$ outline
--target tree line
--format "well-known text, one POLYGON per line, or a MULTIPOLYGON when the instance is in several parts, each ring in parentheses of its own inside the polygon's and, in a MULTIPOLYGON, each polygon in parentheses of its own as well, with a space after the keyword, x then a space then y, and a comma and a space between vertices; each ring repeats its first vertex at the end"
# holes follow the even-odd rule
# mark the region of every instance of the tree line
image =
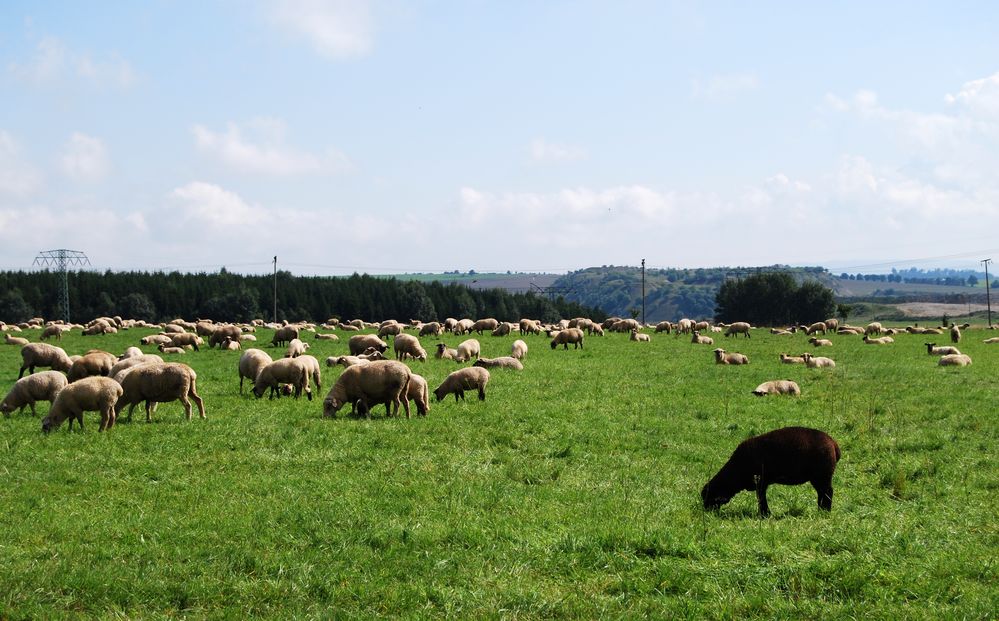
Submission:
MULTIPOLYGON (((561 298, 549 299, 530 293, 510 293, 497 289, 476 290, 454 283, 403 281, 394 278, 355 274, 348 277, 297 276, 280 270, 277 274, 277 319, 323 321, 329 318, 376 320, 397 319, 443 320, 447 317, 494 317, 502 321, 514 321, 527 317, 553 322, 559 319, 584 316, 599 320, 607 317, 603 311, 561 298)), ((68 273, 71 321, 84 322, 100 315, 160 321, 181 317, 245 322, 258 318, 269 320, 273 318, 274 277, 270 275, 245 275, 230 273, 223 269, 216 273, 76 271, 68 273)), ((62 275, 51 271, 6 271, 0 274, 0 320, 17 323, 34 316, 57 318, 62 275)))

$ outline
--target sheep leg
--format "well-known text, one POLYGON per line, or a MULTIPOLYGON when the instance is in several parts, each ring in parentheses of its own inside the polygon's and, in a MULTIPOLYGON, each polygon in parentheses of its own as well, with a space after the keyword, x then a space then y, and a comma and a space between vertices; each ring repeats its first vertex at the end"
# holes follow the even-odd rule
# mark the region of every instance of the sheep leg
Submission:
MULTIPOLYGON (((30 406, 32 413, 33 416, 37 417, 35 402, 30 402, 30 406)), ((22 406, 19 413, 23 413, 24 407, 26 406, 22 406)), ((9 414, 6 414, 7 417, 9 417, 9 414)))
POLYGON ((767 489, 767 485, 760 480, 757 481, 756 491, 760 515, 762 517, 769 517, 770 513, 768 505, 766 493, 767 489))
POLYGON ((192 415, 192 409, 190 401, 187 395, 182 395, 180 398, 185 411, 185 419, 190 422, 192 415))
POLYGON ((400 399, 404 407, 407 419, 411 419, 411 413, 408 396, 402 394, 396 398, 396 412, 398 412, 399 403, 400 399))
POLYGON ((191 388, 188 395, 191 399, 193 399, 199 410, 200 418, 205 419, 206 415, 203 400, 196 392, 194 385, 192 384, 191 388))
POLYGON ((364 413, 365 417, 370 420, 371 416, 369 403, 368 405, 366 398, 362 396, 359 400, 361 403, 364 413))
MULTIPOLYGON (((148 400, 145 402, 146 422, 151 424, 151 412, 154 404, 148 400)), ((131 414, 132 410, 135 404, 132 404, 129 411, 129 420, 131 420, 131 414)))
MULTIPOLYGON (((75 413, 79 426, 80 430, 83 431, 84 427, 83 414, 82 410, 75 413)), ((70 429, 72 426, 72 418, 70 421, 70 429)))
POLYGON ((818 500, 818 505, 820 509, 827 511, 831 511, 832 505, 833 487, 832 489, 831 480, 827 481, 815 481, 811 483, 817 492, 818 500))
POLYGON ((239 393, 242 394, 243 392, 243 384, 244 378, 241 374, 240 376, 239 393))
POLYGON ((480 401, 484 401, 485 399, 485 392, 484 387, 479 387, 478 390, 478 397, 480 401))

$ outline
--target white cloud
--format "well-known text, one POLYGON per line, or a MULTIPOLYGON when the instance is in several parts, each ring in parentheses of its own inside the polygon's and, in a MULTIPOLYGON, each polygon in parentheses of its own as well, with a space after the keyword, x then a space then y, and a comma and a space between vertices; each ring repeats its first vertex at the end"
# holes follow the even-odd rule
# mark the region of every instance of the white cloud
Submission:
POLYGON ((201 125, 195 125, 192 130, 196 145, 199 150, 216 158, 229 167, 240 172, 253 174, 282 175, 312 174, 325 172, 336 173, 351 170, 353 165, 344 154, 332 148, 321 156, 289 147, 284 144, 285 124, 279 119, 264 118, 252 121, 248 126, 257 142, 245 138, 242 130, 236 123, 228 123, 225 133, 214 132, 201 125))
POLYGON ((370 2, 366 0, 279 0, 271 5, 271 17, 275 23, 295 34, 304 35, 319 54, 333 60, 339 60, 363 56, 371 51, 374 36, 370 2))
POLYGON ((41 175, 32 167, 21 161, 20 147, 11 135, 5 131, 0 130, 0 193, 17 197, 23 197, 31 194, 38 188, 41 182, 41 175))
POLYGON ((542 163, 548 163, 572 161, 583 159, 587 156, 586 150, 577 146, 553 143, 539 138, 531 141, 530 148, 530 156, 532 161, 542 163))
POLYGON ((177 204, 182 226, 190 225, 221 233, 226 229, 230 234, 235 229, 251 230, 268 222, 267 211, 260 207, 249 205, 237 194, 210 183, 196 181, 175 189, 170 194, 177 204))
POLYGON ((33 57, 25 62, 11 61, 8 65, 8 71, 21 81, 38 86, 56 83, 68 79, 77 79, 96 84, 128 87, 133 83, 135 76, 130 64, 116 54, 112 54, 105 58, 93 58, 88 52, 72 52, 58 37, 46 36, 39 40, 33 57))
POLYGON ((945 96, 945 101, 950 104, 960 104, 973 114, 995 120, 999 120, 999 71, 989 77, 966 82, 956 95, 949 94, 945 96))
POLYGON ((691 93, 693 98, 713 102, 724 101, 734 99, 740 94, 755 90, 759 87, 760 81, 754 73, 736 73, 738 74, 716 75, 704 79, 698 78, 693 80, 691 84, 691 93))
POLYGON ((63 172, 72 179, 79 181, 99 181, 106 176, 110 168, 110 161, 105 146, 100 139, 75 132, 64 146, 60 159, 60 165, 63 172))

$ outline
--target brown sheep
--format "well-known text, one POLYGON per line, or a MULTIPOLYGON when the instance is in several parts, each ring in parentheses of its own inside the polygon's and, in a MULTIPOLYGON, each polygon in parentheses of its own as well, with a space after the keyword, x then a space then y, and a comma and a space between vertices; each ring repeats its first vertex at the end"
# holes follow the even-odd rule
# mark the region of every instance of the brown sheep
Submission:
POLYGON ((955 324, 950 327, 950 338, 952 343, 956 344, 960 342, 961 338, 961 331, 959 327, 955 324))
POLYGON ((724 466, 702 489, 701 494, 704 509, 716 510, 726 503, 740 491, 756 491, 760 516, 766 517, 770 514, 766 496, 767 488, 771 484, 794 485, 809 483, 816 489, 819 509, 831 511, 833 494, 832 477, 842 453, 834 439, 820 430, 801 427, 786 427, 746 439, 740 443, 724 466))
POLYGON ((323 417, 333 417, 340 408, 349 403, 353 405, 360 400, 361 410, 369 419, 371 407, 384 402, 387 415, 397 415, 400 404, 404 407, 407 419, 411 417, 407 390, 413 374, 404 363, 391 360, 383 360, 349 367, 337 379, 324 401, 323 410, 323 417))
POLYGON ((727 327, 724 336, 727 337, 732 335, 743 334, 744 337, 751 338, 751 332, 750 334, 751 327, 749 323, 745 322, 734 322, 727 327))
POLYGON ((91 351, 86 354, 74 362, 68 373, 68 381, 71 383, 83 378, 93 376, 109 376, 112 367, 118 362, 116 357, 112 353, 101 351, 91 351))
POLYGON ((190 346, 196 351, 200 351, 199 346, 204 344, 204 339, 196 334, 184 332, 184 333, 171 334, 171 344, 175 347, 185 347, 190 346))
POLYGON ((469 331, 474 331, 481 335, 482 335, 484 331, 492 331, 496 329, 499 324, 498 320, 491 318, 484 319, 480 319, 474 322, 469 331))
POLYGON ((123 391, 114 408, 116 419, 126 405, 129 406, 128 419, 131 420, 134 405, 145 400, 146 421, 151 423, 151 409, 158 403, 180 400, 184 407, 186 420, 190 420, 192 416, 191 399, 198 407, 201 419, 206 418, 203 400, 197 393, 197 375, 188 365, 181 363, 158 363, 153 362, 129 368, 120 381, 123 391))
POLYGON ((394 338, 393 347, 395 352, 396 358, 401 360, 410 357, 425 363, 427 359, 427 352, 421 345, 418 337, 408 334, 399 334, 394 338))
POLYGON ((36 401, 48 401, 52 403, 55 399, 59 391, 63 389, 68 383, 65 375, 58 371, 48 370, 19 379, 0 403, 0 411, 7 417, 16 409, 23 411, 25 407, 30 407, 32 414, 37 416, 35 405, 36 401))
POLYGON ((105 431, 114 425, 115 419, 114 406, 123 393, 122 387, 110 377, 95 376, 82 379, 60 390, 48 413, 42 422, 42 431, 47 433, 56 428, 66 419, 70 419, 70 430, 75 419, 83 430, 83 411, 99 411, 101 416, 100 431, 105 431))
POLYGON ((444 331, 444 327, 438 322, 429 322, 422 325, 418 333, 419 337, 430 336, 440 337, 444 331))
POLYGON ((459 344, 455 354, 454 359, 459 362, 465 362, 478 357, 481 352, 481 346, 478 340, 473 338, 474 339, 468 339, 459 344))
POLYGON ((254 382, 261 369, 268 364, 274 361, 269 354, 262 350, 254 348, 250 348, 243 352, 238 363, 238 371, 240 384, 239 390, 242 395, 244 378, 249 379, 254 382))
POLYGON ((457 355, 457 350, 455 349, 447 348, 446 344, 442 343, 438 343, 436 347, 435 357, 438 359, 456 359, 457 355))
POLYGON ((308 400, 312 401, 312 394, 309 379, 309 372, 305 365, 297 358, 281 358, 263 367, 255 378, 253 392, 257 398, 261 398, 266 391, 270 389, 269 399, 273 399, 276 393, 280 397, 279 385, 284 383, 291 384, 294 388, 294 397, 299 398, 304 390, 308 400))
POLYGON ((556 349, 558 345, 562 345, 566 351, 570 343, 574 345, 574 349, 583 348, 584 344, 584 334, 579 328, 567 328, 554 335, 550 344, 552 350, 556 349))
POLYGON ((827 331, 827 326, 825 322, 815 322, 806 328, 806 335, 812 335, 816 333, 821 332, 824 336, 827 331))
POLYGON ((272 346, 283 346, 293 339, 299 338, 299 331, 298 327, 289 325, 278 328, 275 332, 271 342, 272 346))
MULTIPOLYGON (((212 348, 216 345, 222 345, 227 337, 230 341, 239 342, 242 335, 242 331, 240 327, 235 325, 221 325, 212 327, 214 328, 209 332, 209 347, 212 348)), ((203 332, 208 330, 202 330, 197 334, 204 336, 203 332)), ((211 325, 209 324, 198 324, 199 327, 203 325, 211 325)))
POLYGON ((780 353, 779 356, 780 362, 784 364, 805 364, 804 356, 790 356, 785 353, 780 353))
POLYGON ((384 353, 388 348, 388 344, 376 335, 368 334, 363 335, 357 335, 351 336, 348 342, 348 347, 350 355, 359 355, 365 352, 369 347, 373 347, 379 352, 384 353))
POLYGON ((472 366, 460 369, 449 374, 439 386, 435 389, 434 393, 438 402, 442 401, 448 394, 454 394, 456 403, 459 399, 464 400, 464 393, 468 390, 477 390, 480 401, 484 401, 486 397, 485 389, 490 377, 489 372, 484 368, 472 366))

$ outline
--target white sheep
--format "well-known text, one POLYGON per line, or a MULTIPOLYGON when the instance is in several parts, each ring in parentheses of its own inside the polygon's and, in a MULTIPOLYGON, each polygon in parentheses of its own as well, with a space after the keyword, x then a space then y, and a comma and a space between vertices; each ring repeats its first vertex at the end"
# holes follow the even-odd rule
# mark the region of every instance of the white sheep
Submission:
POLYGON ((755 388, 751 393, 757 396, 761 396, 773 394, 780 395, 800 396, 801 392, 800 388, 794 381, 788 380, 774 380, 762 383, 755 388))
POLYGON ((891 336, 887 336, 871 339, 867 334, 863 338, 863 342, 867 344, 886 345, 894 342, 894 340, 891 336))
POLYGON ((284 357, 289 358, 296 358, 305 353, 310 348, 309 344, 297 338, 294 338, 289 341, 284 357))
POLYGON ((692 336, 691 343, 697 344, 712 345, 715 343, 711 337, 703 336, 696 330, 692 332, 692 336))
POLYGON ((140 344, 145 345, 165 345, 170 346, 172 343, 172 339, 168 336, 164 334, 148 335, 140 339, 140 344))
POLYGON ((735 322, 727 326, 724 335, 727 337, 732 335, 743 334, 744 337, 751 338, 751 325, 747 322, 735 322))
POLYGON ((973 364, 970 356, 963 354, 953 354, 941 356, 938 362, 938 366, 958 366, 963 367, 973 364))
POLYGON ((485 368, 472 366, 460 369, 449 374, 439 386, 435 389, 434 393, 438 402, 442 401, 448 394, 454 394, 456 402, 464 399, 464 391, 477 389, 479 400, 484 401, 486 396, 485 390, 490 378, 490 374, 485 368))
POLYGON ((880 335, 883 331, 883 327, 881 323, 877 322, 870 322, 864 329, 864 334, 868 336, 873 334, 876 335, 880 335))
POLYGON ((122 360, 133 357, 138 357, 144 355, 144 353, 139 347, 129 346, 122 355, 118 356, 118 360, 122 360))
POLYGON ((206 418, 203 400, 197 393, 197 375, 188 365, 181 363, 154 363, 138 365, 128 369, 121 379, 122 393, 114 406, 115 419, 119 415, 126 405, 129 406, 128 417, 130 421, 134 406, 145 400, 146 421, 151 423, 151 411, 157 403, 180 400, 184 407, 186 420, 190 420, 192 416, 191 399, 198 407, 201 419, 206 418))
POLYGON ((518 339, 512 344, 511 349, 511 357, 521 360, 525 357, 528 351, 528 347, 526 343, 522 340, 518 339))
POLYGON ((154 354, 141 354, 143 355, 125 358, 120 360, 113 365, 108 373, 108 377, 116 378, 121 371, 142 364, 154 362, 162 363, 163 359, 159 356, 154 354))
POLYGON ((274 361, 269 354, 261 349, 251 348, 243 351, 238 364, 239 383, 240 381, 239 392, 243 393, 243 384, 244 378, 254 382, 261 369, 274 361))
POLYGON ((734 352, 727 352, 721 348, 714 349, 716 364, 733 365, 740 365, 749 364, 749 358, 743 354, 734 352))
POLYGON ((167 346, 163 344, 159 344, 158 349, 161 353, 168 354, 186 354, 186 350, 182 347, 167 346))
POLYGON ((93 376, 97 375, 102 376, 109 376, 111 368, 119 361, 112 353, 97 350, 93 350, 88 352, 78 360, 74 361, 70 369, 67 374, 70 383, 74 382, 85 377, 93 376))
POLYGON ((427 352, 421 345, 418 337, 408 334, 400 334, 394 337, 393 347, 395 352, 396 359, 403 360, 407 357, 413 358, 422 362, 426 362, 427 358, 427 352))
POLYGON ((329 333, 317 333, 313 336, 315 340, 320 340, 339 341, 338 335, 329 333))
POLYGON ((928 355, 935 355, 940 356, 947 355, 962 354, 956 347, 950 346, 938 346, 934 343, 925 343, 928 355))
POLYGON ((950 327, 950 336, 952 343, 956 344, 960 342, 961 338, 961 331, 958 325, 955 324, 950 327))
POLYGON ((14 337, 9 334, 5 334, 5 343, 9 345, 25 346, 29 344, 29 340, 25 338, 21 337, 14 337))
POLYGON ((99 411, 101 416, 100 431, 105 431, 114 425, 115 419, 114 407, 124 391, 119 383, 110 378, 101 376, 91 376, 71 384, 60 390, 47 415, 42 421, 42 431, 47 433, 56 428, 69 417, 71 430, 74 418, 83 430, 83 411, 99 411))
POLYGON ((448 348, 445 343, 437 343, 435 355, 435 358, 440 359, 449 359, 454 360, 457 356, 457 350, 452 348, 448 348))
POLYGON ((515 358, 508 356, 503 357, 493 358, 478 358, 473 365, 473 366, 485 368, 500 368, 518 370, 523 370, 524 368, 522 363, 515 358))
POLYGON ((357 356, 352 356, 348 355, 346 356, 331 356, 326 359, 326 366, 331 367, 339 365, 348 368, 355 365, 368 364, 372 362, 372 361, 366 358, 361 358, 357 356))
POLYGON ((262 368, 255 379, 253 393, 257 398, 261 398, 266 391, 270 389, 269 398, 273 399, 276 394, 280 394, 279 384, 291 384, 294 389, 294 395, 297 399, 304 391, 309 401, 313 399, 309 379, 309 371, 304 364, 296 358, 281 358, 270 363, 262 368))
POLYGON ((22 377, 26 369, 31 375, 36 367, 48 367, 54 370, 68 373, 72 366, 73 362, 62 348, 43 343, 28 343, 21 348, 20 352, 22 359, 22 364, 19 371, 18 380, 22 377))
POLYGON ((833 346, 832 340, 824 339, 820 339, 816 337, 810 337, 809 341, 814 347, 833 346))
POLYGON ((835 363, 831 358, 819 356, 814 356, 807 352, 802 355, 806 367, 811 368, 835 368, 835 363))
POLYGON ((322 387, 321 380, 321 369, 319 361, 315 357, 306 354, 298 357, 297 359, 305 366, 310 376, 312 383, 314 383, 317 391, 321 391, 322 387))
POLYGON ((333 417, 339 409, 349 402, 352 406, 360 400, 362 413, 370 418, 370 410, 374 405, 385 403, 387 415, 397 415, 400 404, 404 407, 407 419, 411 416, 407 391, 413 373, 404 363, 392 360, 383 360, 364 365, 357 365, 347 368, 338 378, 324 400, 323 409, 323 417, 333 417))
POLYGON ((454 358, 457 362, 465 362, 473 359, 479 357, 481 350, 481 345, 477 339, 472 338, 464 341, 458 345, 454 358))
POLYGON ((982 343, 988 344, 992 344, 999 343, 999 337, 990 337, 992 338, 985 339, 982 343))
POLYGON ((7 418, 16 408, 23 412, 24 408, 29 406, 33 415, 37 416, 35 405, 36 401, 48 401, 52 403, 59 391, 63 389, 69 383, 65 375, 58 371, 49 370, 30 375, 18 380, 0 403, 0 410, 7 418))
POLYGON ((651 340, 650 336, 647 334, 639 332, 637 329, 633 329, 630 333, 629 340, 639 342, 650 342, 651 340))
POLYGON ((785 353, 780 353, 779 356, 780 362, 784 364, 804 364, 805 362, 804 356, 790 356, 785 353))

